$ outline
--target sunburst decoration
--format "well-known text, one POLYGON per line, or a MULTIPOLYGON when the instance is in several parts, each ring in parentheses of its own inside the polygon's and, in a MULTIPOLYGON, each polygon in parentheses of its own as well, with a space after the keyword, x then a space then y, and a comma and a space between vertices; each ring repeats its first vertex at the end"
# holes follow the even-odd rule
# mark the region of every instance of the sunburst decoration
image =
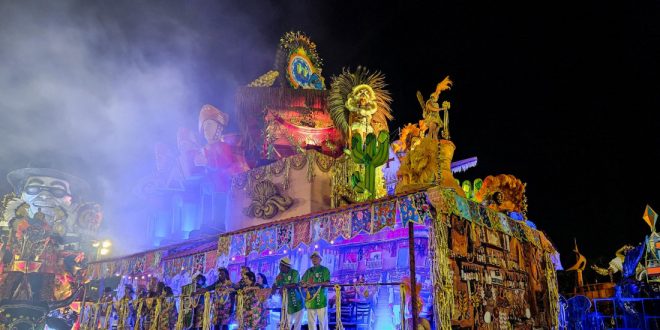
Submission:
POLYGON ((389 131, 387 121, 393 119, 390 106, 392 99, 389 92, 384 88, 387 86, 384 74, 378 71, 372 73, 367 69, 359 65, 354 73, 347 69, 343 69, 342 73, 338 76, 333 76, 330 90, 330 94, 328 98, 328 105, 329 111, 335 126, 341 131, 344 137, 348 137, 350 128, 350 113, 346 106, 346 102, 355 87, 361 85, 368 85, 374 91, 378 108, 377 112, 372 116, 371 123, 374 132, 385 130, 389 131))

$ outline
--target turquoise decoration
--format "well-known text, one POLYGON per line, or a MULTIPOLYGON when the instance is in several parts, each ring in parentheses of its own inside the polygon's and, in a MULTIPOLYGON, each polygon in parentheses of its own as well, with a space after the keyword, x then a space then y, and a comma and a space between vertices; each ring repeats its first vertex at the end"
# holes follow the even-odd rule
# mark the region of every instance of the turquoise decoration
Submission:
POLYGON ((324 87, 321 79, 315 71, 311 62, 308 58, 299 54, 294 54, 291 58, 288 70, 290 76, 293 81, 294 87, 299 87, 305 89, 315 89, 322 90, 324 87))
POLYGON ((364 145, 361 135, 357 134, 353 136, 350 150, 346 149, 345 152, 350 155, 355 163, 364 166, 364 174, 358 171, 354 172, 351 178, 351 182, 354 189, 359 193, 367 192, 370 200, 375 197, 375 173, 377 167, 383 165, 387 161, 389 153, 389 133, 386 131, 380 131, 377 139, 375 134, 371 133, 367 134, 364 145))

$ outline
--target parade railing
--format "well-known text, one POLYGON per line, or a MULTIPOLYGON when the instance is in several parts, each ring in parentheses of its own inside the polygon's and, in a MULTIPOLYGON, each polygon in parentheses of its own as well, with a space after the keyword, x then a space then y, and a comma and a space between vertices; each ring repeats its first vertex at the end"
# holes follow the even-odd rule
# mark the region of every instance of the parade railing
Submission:
POLYGON ((283 287, 262 288, 254 287, 238 289, 230 287, 219 288, 191 295, 167 296, 129 299, 125 298, 113 301, 89 302, 80 308, 86 309, 81 314, 79 329, 84 330, 100 329, 105 330, 115 329, 122 330, 142 330, 171 329, 181 330, 193 327, 200 327, 204 330, 211 329, 218 316, 215 309, 217 304, 225 302, 229 293, 235 294, 235 319, 239 325, 239 329, 243 328, 244 316, 252 310, 254 306, 246 306, 245 302, 247 293, 255 294, 257 302, 262 303, 277 290, 281 290, 280 324, 279 329, 287 329, 289 315, 287 311, 288 297, 287 290, 294 290, 326 287, 334 290, 334 308, 335 318, 334 329, 343 330, 345 325, 342 316, 343 288, 352 287, 357 292, 359 288, 398 287, 400 292, 400 322, 402 330, 409 328, 405 318, 406 298, 407 289, 403 282, 381 282, 379 283, 360 283, 348 284, 332 283, 317 285, 302 283, 294 284, 283 287), (203 310, 199 310, 199 303, 203 303, 203 310), (195 313, 203 313, 201 317, 195 313))

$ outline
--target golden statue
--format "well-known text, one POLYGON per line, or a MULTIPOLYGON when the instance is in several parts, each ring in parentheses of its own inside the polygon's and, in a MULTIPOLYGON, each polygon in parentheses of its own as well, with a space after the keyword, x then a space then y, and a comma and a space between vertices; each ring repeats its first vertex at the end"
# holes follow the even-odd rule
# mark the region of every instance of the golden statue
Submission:
POLYGON ((401 160, 401 164, 397 174, 398 179, 397 192, 403 192, 412 189, 433 184, 435 180, 438 169, 437 158, 438 144, 426 136, 413 148, 409 150, 401 160))
POLYGON ((421 92, 417 91, 417 97, 423 112, 423 117, 429 128, 429 134, 432 139, 438 139, 438 131, 442 125, 442 138, 447 140, 450 139, 448 125, 448 111, 450 108, 450 101, 443 101, 441 107, 438 103, 439 96, 443 90, 450 90, 453 84, 448 75, 441 82, 437 84, 435 92, 432 93, 427 101, 424 101, 421 92), (443 119, 440 118, 440 111, 443 111, 443 119))
POLYGON ((334 125, 342 134, 345 141, 350 145, 352 135, 358 133, 364 138, 370 132, 389 131, 387 120, 393 119, 390 106, 392 99, 389 93, 386 89, 385 78, 381 72, 371 72, 360 65, 354 72, 344 69, 341 75, 333 77, 328 98, 328 109, 334 125))
POLYGON ((367 84, 360 84, 362 85, 355 86, 352 91, 348 96, 345 106, 351 113, 352 121, 350 128, 352 132, 356 132, 365 135, 374 132, 373 128, 371 124, 372 116, 377 112, 378 108, 376 101, 375 91, 367 84))

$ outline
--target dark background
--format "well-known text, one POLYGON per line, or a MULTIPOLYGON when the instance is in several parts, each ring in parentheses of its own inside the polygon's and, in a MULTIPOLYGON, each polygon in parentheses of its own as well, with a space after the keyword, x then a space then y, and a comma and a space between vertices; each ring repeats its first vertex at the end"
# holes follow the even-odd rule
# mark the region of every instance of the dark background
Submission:
MULTIPOLYGON (((446 95, 452 103, 450 127, 456 148, 455 160, 478 155, 478 166, 456 176, 462 180, 505 173, 514 175, 527 183, 530 219, 555 242, 566 268, 575 261, 572 251, 574 237, 588 260, 606 262, 622 244, 639 244, 650 230, 641 217, 647 202, 660 211, 658 184, 659 117, 660 1, 612 5, 547 2, 520 4, 456 1, 431 4, 424 2, 247 1, 117 2, 68 1, 55 3, 25 2, 0 4, 0 61, 4 62, 0 71, 0 127, 6 139, 0 147, 0 165, 4 173, 36 161, 68 170, 89 180, 96 189, 95 199, 104 202, 107 235, 117 235, 116 227, 132 222, 131 211, 140 206, 126 193, 135 180, 154 171, 153 145, 160 140, 175 147, 176 127, 195 128, 198 110, 208 102, 234 115, 234 91, 272 68, 279 37, 289 30, 302 30, 314 41, 325 64, 323 71, 327 85, 342 68, 360 65, 385 73, 393 98, 394 128, 422 118, 415 94, 419 89, 426 97, 447 74, 454 80, 454 88, 446 95), (55 90, 43 97, 43 88, 55 90)), ((125 251, 140 247, 126 240, 125 251)))

